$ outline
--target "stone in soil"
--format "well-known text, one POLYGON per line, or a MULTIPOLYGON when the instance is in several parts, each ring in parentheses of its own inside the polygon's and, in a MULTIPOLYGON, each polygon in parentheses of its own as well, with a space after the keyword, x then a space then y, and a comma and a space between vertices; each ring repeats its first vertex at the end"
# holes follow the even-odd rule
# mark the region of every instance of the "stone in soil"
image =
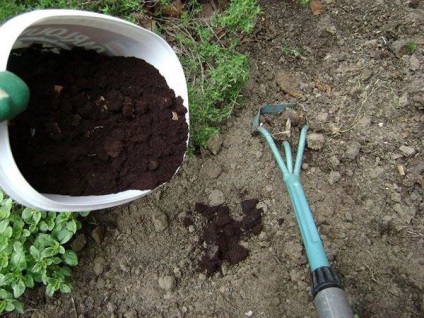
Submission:
POLYGON ((33 47, 28 49, 14 50, 9 57, 8 69, 22 78, 30 87, 31 97, 28 109, 14 120, 9 129, 12 152, 19 169, 31 185, 40 192, 78 196, 110 194, 132 189, 142 190, 151 189, 169 181, 181 164, 187 147, 188 127, 185 117, 186 111, 182 98, 175 95, 157 69, 143 60, 131 57, 104 56, 92 51, 77 49, 60 51, 59 54, 33 47))
POLYGON ((323 147, 325 142, 325 138, 323 134, 315 133, 311 133, 307 135, 307 144, 308 148, 315 150, 321 150, 323 147))

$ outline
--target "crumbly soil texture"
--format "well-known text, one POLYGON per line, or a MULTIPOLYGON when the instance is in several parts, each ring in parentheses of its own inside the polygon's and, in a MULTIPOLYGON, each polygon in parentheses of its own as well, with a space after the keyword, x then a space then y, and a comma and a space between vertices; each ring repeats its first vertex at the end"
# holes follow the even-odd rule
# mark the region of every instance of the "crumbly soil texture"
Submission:
MULTIPOLYGON (((92 212, 88 224, 72 244, 78 252, 80 262, 73 272, 73 292, 48 299, 41 290, 26 295, 26 317, 120 317, 124 318, 145 317, 153 318, 260 317, 268 318, 317 317, 310 291, 310 270, 295 218, 281 174, 263 137, 250 131, 252 119, 262 105, 295 102, 306 117, 309 129, 301 173, 301 180, 329 260, 343 284, 349 300, 358 318, 424 317, 424 204, 423 200, 424 44, 424 3, 420 1, 394 0, 321 0, 323 11, 316 15, 293 0, 259 0, 263 14, 257 20, 253 34, 242 39, 242 50, 251 59, 251 78, 244 92, 245 106, 237 108, 217 139, 201 155, 187 158, 178 173, 167 185, 151 195, 126 205, 104 211, 92 212), (261 227, 259 235, 240 235, 238 244, 248 251, 248 257, 232 265, 228 255, 212 275, 199 270, 199 258, 206 253, 213 258, 217 250, 204 243, 205 225, 215 222, 241 222, 245 216, 241 202, 258 199, 255 208, 261 211, 261 227), (209 207, 222 206, 229 207, 219 220, 205 218, 196 202, 209 207)), ((299 130, 305 123, 294 124, 296 117, 286 118, 278 127, 273 116, 266 115, 264 120, 276 134, 292 129, 289 141, 295 150, 299 130)))
POLYGON ((12 152, 19 169, 31 185, 40 192, 78 196, 108 194, 129 190, 141 190, 152 189, 170 180, 182 162, 187 145, 188 127, 185 116, 186 110, 181 97, 176 97, 174 91, 168 87, 165 79, 157 69, 143 60, 132 57, 117 57, 100 55, 93 51, 78 49, 68 51, 52 52, 37 45, 31 48, 12 51, 7 68, 18 75, 28 84, 31 94, 29 108, 12 122, 9 129, 12 152))

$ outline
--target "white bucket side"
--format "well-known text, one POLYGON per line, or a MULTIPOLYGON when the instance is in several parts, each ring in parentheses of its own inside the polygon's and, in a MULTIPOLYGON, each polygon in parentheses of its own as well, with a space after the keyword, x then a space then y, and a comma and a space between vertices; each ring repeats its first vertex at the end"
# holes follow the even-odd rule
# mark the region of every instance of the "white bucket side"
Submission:
MULTIPOLYGON (((7 60, 14 45, 21 46, 25 39, 24 32, 32 28, 55 25, 60 26, 74 26, 78 29, 85 28, 91 32, 103 33, 107 37, 107 33, 113 33, 117 41, 125 39, 124 44, 120 45, 115 43, 99 43, 112 50, 112 55, 131 56, 141 58, 156 67, 165 78, 169 87, 174 90, 176 96, 181 96, 187 109, 186 120, 189 124, 188 105, 188 95, 186 81, 182 67, 175 53, 166 41, 152 32, 120 19, 96 13, 74 10, 36 10, 13 18, 0 27, 0 38, 7 34, 6 40, 0 50, 0 70, 6 69, 7 60)), ((13 158, 9 143, 7 123, 0 123, 0 149, 4 149, 0 154, 0 186, 14 199, 23 205, 44 210, 48 210, 61 212, 66 211, 82 211, 103 209, 123 204, 146 195, 161 186, 151 190, 129 190, 114 194, 94 196, 84 196, 74 197, 65 195, 49 194, 41 194, 31 187, 20 172, 13 158)), ((51 29, 46 34, 58 34, 65 32, 51 29)))

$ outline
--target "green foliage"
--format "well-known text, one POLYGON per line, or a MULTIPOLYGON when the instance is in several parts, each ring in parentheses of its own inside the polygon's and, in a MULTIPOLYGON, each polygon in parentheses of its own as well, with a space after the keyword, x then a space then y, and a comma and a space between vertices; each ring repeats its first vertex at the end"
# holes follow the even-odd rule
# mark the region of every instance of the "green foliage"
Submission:
POLYGON ((406 44, 406 48, 409 55, 410 54, 414 53, 417 47, 417 44, 413 41, 411 41, 406 44))
POLYGON ((310 4, 311 0, 299 0, 300 5, 304 7, 308 6, 310 4))
POLYGON ((261 12, 259 7, 255 1, 249 0, 233 0, 224 14, 214 16, 213 22, 212 22, 215 26, 223 28, 235 34, 240 33, 247 33, 251 32, 254 26, 253 22, 259 14, 261 12))
POLYGON ((304 49, 300 48, 292 48, 288 46, 284 46, 282 50, 283 50, 283 54, 287 56, 291 56, 295 58, 297 58, 301 56, 301 55, 304 51, 304 49))
POLYGON ((0 0, 1 5, 0 8, 0 21, 15 14, 26 10, 41 9, 78 9, 97 12, 124 18, 133 22, 137 22, 133 14, 142 10, 142 3, 145 1, 133 0, 118 1, 116 0, 88 1, 72 0, 17 0, 13 1, 9 0, 0 0))
POLYGON ((71 250, 65 248, 64 246, 82 226, 77 218, 79 213, 58 213, 41 211, 29 208, 21 207, 8 198, 0 191, 0 313, 14 311, 23 312, 23 307, 19 300, 20 296, 24 293, 27 288, 33 288, 37 282, 45 285, 47 295, 52 296, 57 291, 70 292, 71 288, 68 279, 71 274, 70 266, 78 265, 77 255, 71 250))
POLYGON ((17 14, 25 9, 25 7, 24 6, 13 1, 7 0, 0 0, 0 24, 5 20, 17 14))
POLYGON ((209 22, 193 18, 189 14, 184 14, 174 36, 181 52, 180 59, 188 79, 191 128, 191 148, 198 148, 205 147, 210 137, 219 132, 220 125, 229 118, 234 107, 237 103, 242 89, 249 77, 249 65, 247 57, 236 50, 240 42, 239 37, 252 31, 255 20, 260 12, 256 0, 233 0, 225 12, 213 16, 209 22))

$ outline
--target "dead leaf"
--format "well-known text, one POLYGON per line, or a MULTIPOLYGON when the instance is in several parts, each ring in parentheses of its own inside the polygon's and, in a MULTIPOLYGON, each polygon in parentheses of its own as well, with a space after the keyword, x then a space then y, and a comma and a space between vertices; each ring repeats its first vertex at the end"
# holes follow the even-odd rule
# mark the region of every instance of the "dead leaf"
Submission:
POLYGON ((179 118, 177 113, 176 112, 172 112, 172 120, 177 121, 179 118))
POLYGON ((287 72, 281 71, 276 73, 275 80, 277 84, 278 84, 282 91, 291 96, 296 98, 301 99, 304 97, 298 86, 299 81, 297 79, 295 74, 291 74, 287 72))
POLYGON ((329 93, 331 92, 331 86, 327 84, 323 83, 318 79, 315 81, 315 85, 317 89, 324 92, 328 94, 329 93))
POLYGON ((168 7, 168 5, 164 7, 164 15, 170 17, 176 18, 180 18, 184 10, 184 4, 180 1, 182 0, 174 0, 168 7))
POLYGON ((312 0, 310 6, 311 10, 313 15, 318 15, 322 13, 323 12, 323 8, 322 4, 320 0, 312 0))
POLYGON ((156 28, 156 20, 149 18, 143 14, 140 14, 136 16, 137 20, 142 27, 146 29, 154 32, 156 28))

